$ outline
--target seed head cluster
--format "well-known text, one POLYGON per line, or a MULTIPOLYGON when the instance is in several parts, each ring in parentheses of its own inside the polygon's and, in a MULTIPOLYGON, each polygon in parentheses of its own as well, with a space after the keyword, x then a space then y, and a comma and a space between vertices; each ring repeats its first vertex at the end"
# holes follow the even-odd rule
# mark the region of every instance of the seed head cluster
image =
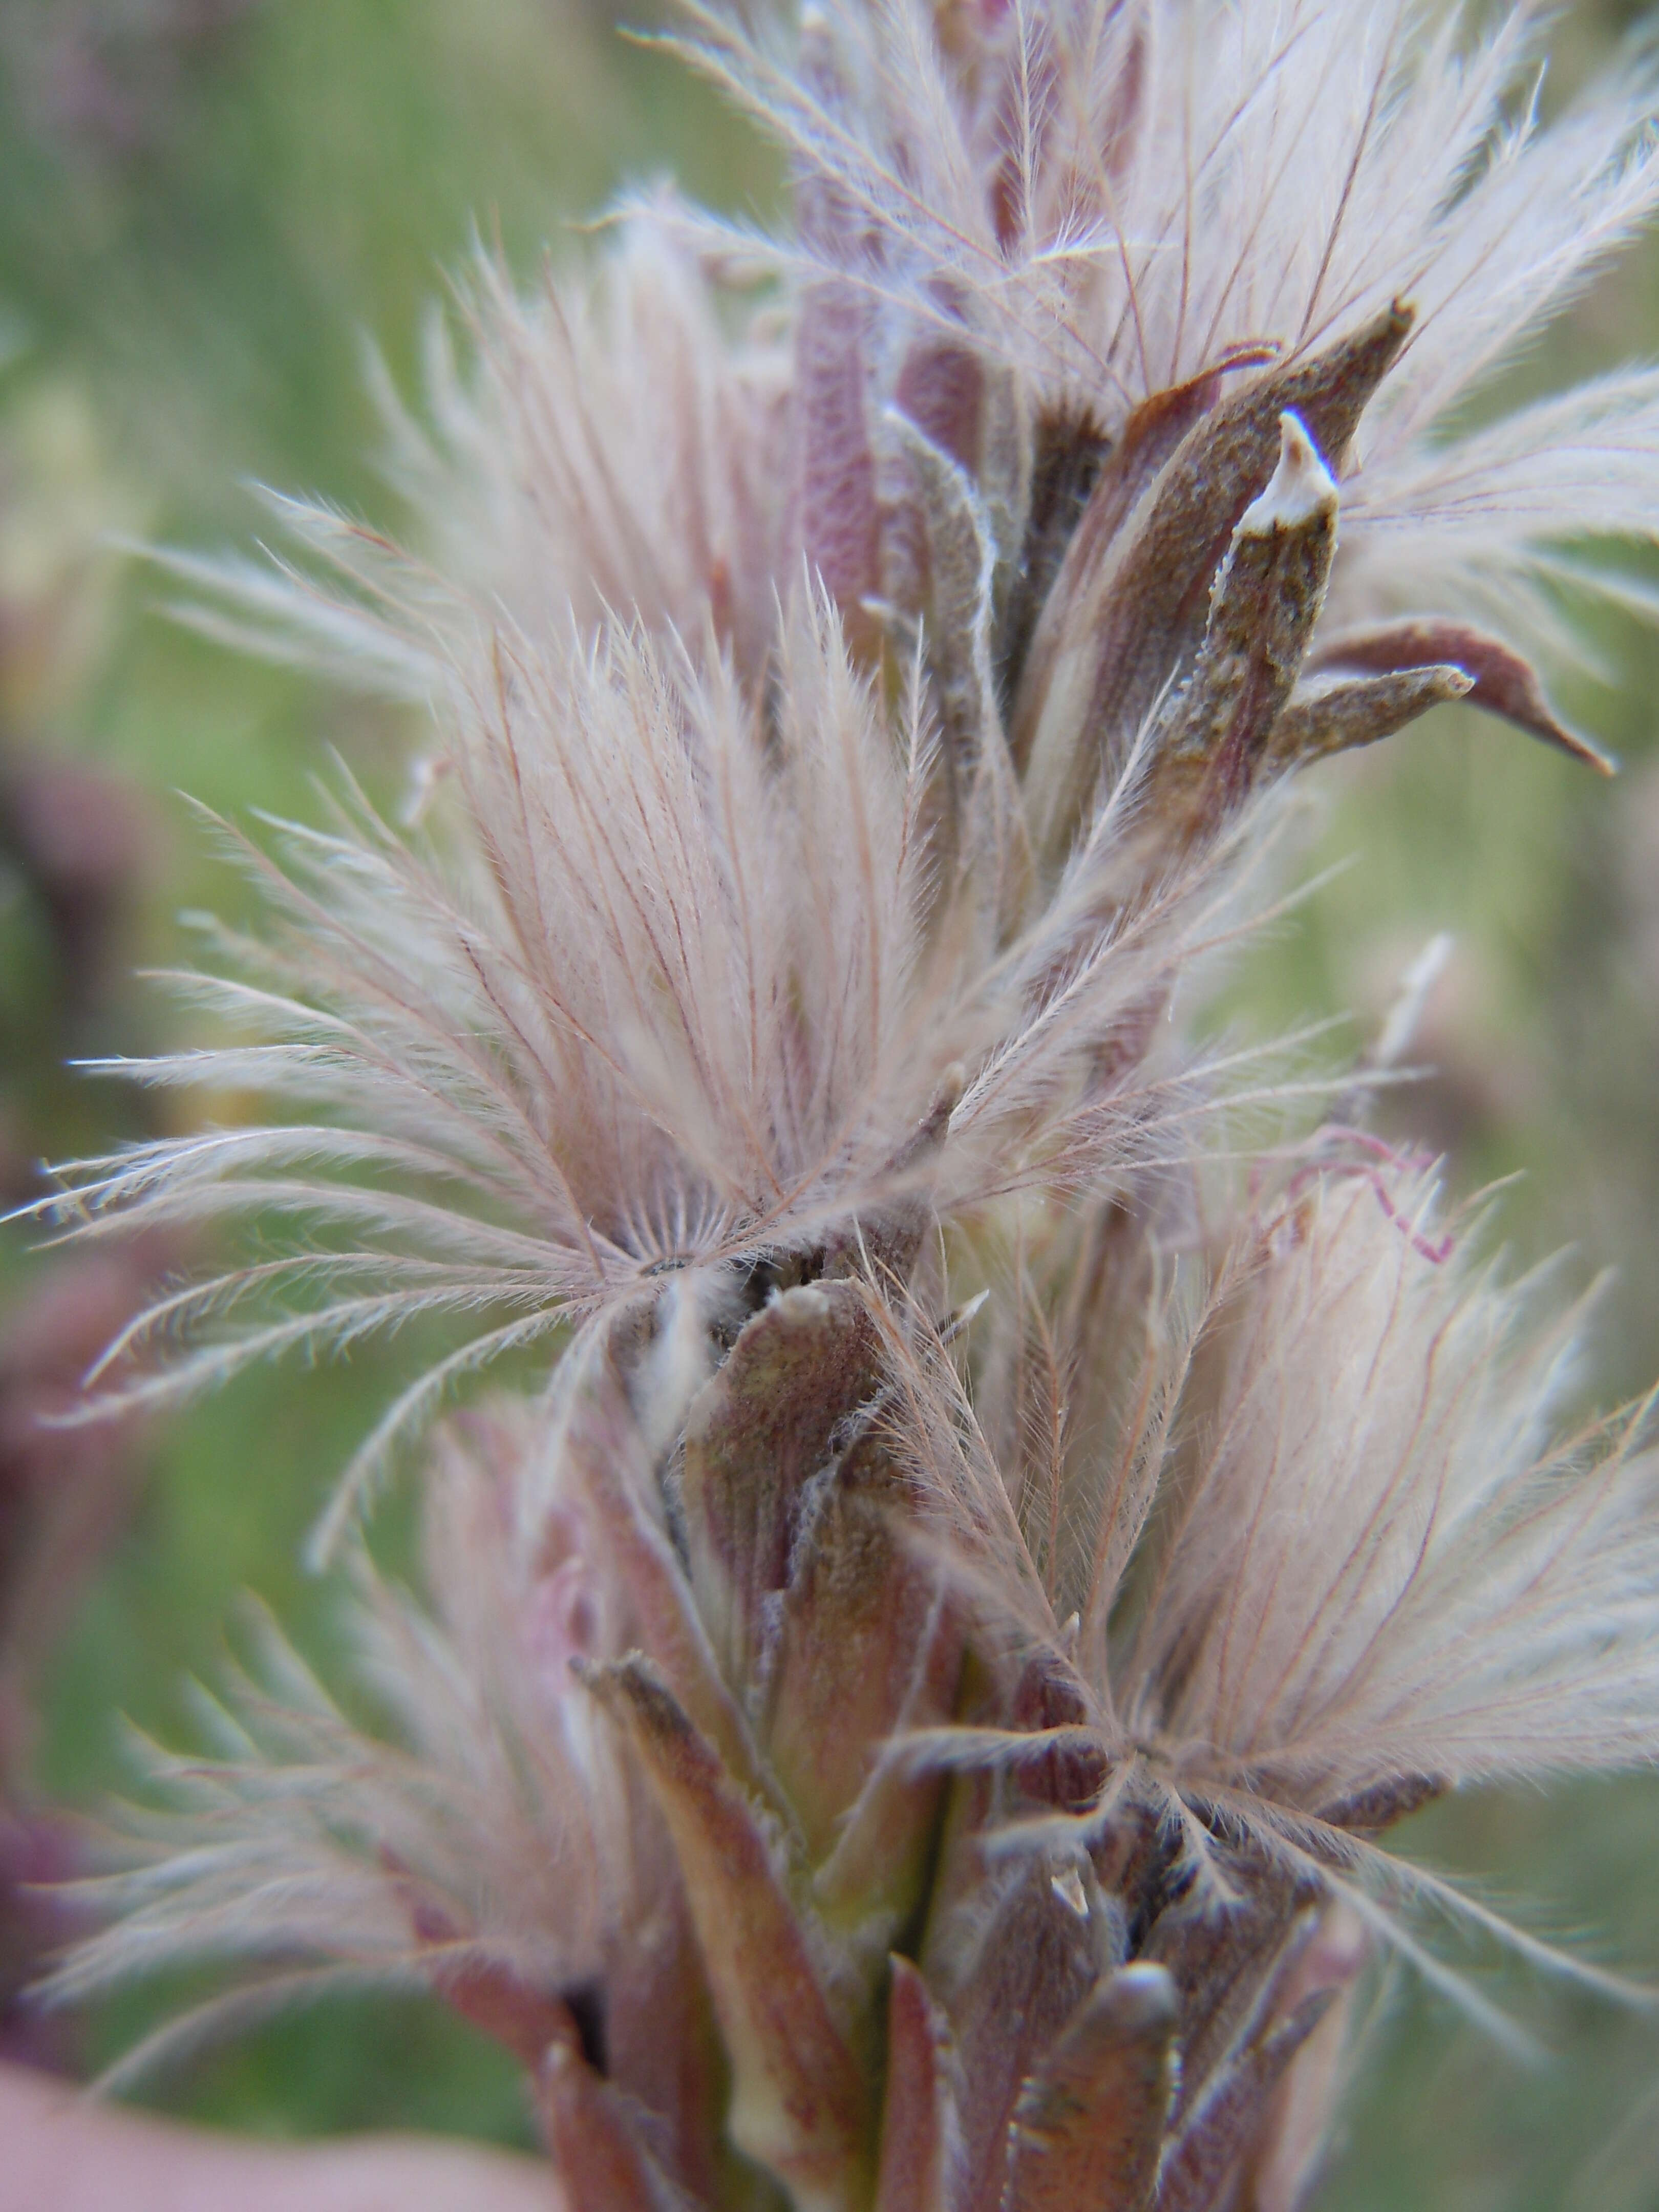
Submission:
POLYGON ((256 1358, 439 1320, 451 1346, 383 1412, 323 1522, 381 1729, 367 1734, 261 1618, 247 1674, 203 1708, 210 1756, 150 1754, 168 1809, 134 1814, 106 1927, 61 1972, 65 1993, 186 1957, 239 1960, 241 1978, 162 2045, 329 1981, 429 1987, 521 2057, 574 2212, 1292 2212, 1315 2185, 1367 1962, 1392 1949, 1450 1987, 1423 1922, 1491 1913, 1384 1847, 1392 1823, 1448 1790, 1646 1765, 1659 1753, 1659 1472, 1639 1412, 1571 1431, 1577 1315, 1478 1257, 1482 1226, 1365 1126, 1395 1035, 1357 1070, 1311 1073, 1307 1039, 1270 1053, 1200 1045, 1185 1025, 1263 898, 1289 779, 1457 699, 1604 769, 1552 706, 1545 679, 1575 648, 1563 592, 1617 588, 1583 554, 1659 520, 1659 371, 1631 368, 1502 413, 1491 390, 1659 204, 1654 73, 1636 61, 1544 125, 1539 11, 1304 0, 830 0, 785 15, 683 0, 670 43, 776 137, 793 185, 787 226, 743 227, 659 195, 621 208, 586 270, 526 293, 481 258, 416 410, 384 393, 393 458, 424 523, 412 552, 332 512, 280 502, 289 560, 173 563, 198 623, 423 708, 428 733, 398 820, 343 777, 327 822, 226 837, 266 895, 269 926, 178 978, 213 1042, 124 1072, 265 1102, 262 1115, 68 1166, 51 1212, 76 1237, 245 1219, 258 1254, 174 1289, 110 1347, 89 1413, 180 1396, 256 1358), (362 1527, 380 1476, 420 1466, 428 1587, 418 1600, 378 1576, 362 1527), (529 1346, 536 1379, 434 1419, 465 1377, 529 1346))

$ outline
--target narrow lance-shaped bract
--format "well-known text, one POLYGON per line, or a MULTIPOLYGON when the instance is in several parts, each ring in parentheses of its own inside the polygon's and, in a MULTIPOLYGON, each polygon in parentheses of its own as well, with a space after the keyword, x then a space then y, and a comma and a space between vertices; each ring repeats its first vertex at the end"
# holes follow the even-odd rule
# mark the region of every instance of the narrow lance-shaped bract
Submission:
POLYGON ((1642 1419, 1557 1432, 1567 1328, 1533 1317, 1547 1285, 1502 1286, 1425 1176, 1331 1108, 1341 1082, 1188 1042, 1169 1014, 1237 929, 1283 779, 1459 698, 1602 766, 1558 715, 1522 643, 1566 641, 1544 598, 1566 538, 1650 533, 1659 507, 1659 386, 1638 370, 1465 434, 1439 427, 1649 214, 1659 192, 1644 76, 1592 95, 1547 131, 1515 100, 1536 26, 1522 7, 1484 33, 1405 7, 837 0, 762 33, 698 3, 678 44, 780 135, 795 173, 795 228, 749 236, 663 200, 633 210, 586 276, 525 301, 489 265, 476 280, 477 362, 435 355, 431 433, 395 410, 396 447, 429 523, 429 567, 334 515, 286 510, 313 567, 288 578, 178 559, 199 619, 426 702, 434 732, 403 830, 348 787, 335 823, 241 848, 277 920, 184 988, 240 1034, 132 1072, 269 1097, 273 1116, 79 1164, 50 1212, 81 1237, 152 1220, 286 1216, 296 1246, 179 1290, 112 1349, 101 1404, 167 1397, 264 1353, 447 1316, 456 1346, 384 1413, 327 1519, 401 1742, 367 1742, 269 1631, 247 1720, 215 1710, 216 1758, 156 1766, 187 1802, 141 1820, 111 1924, 64 1968, 66 1991, 185 1953, 240 1954, 250 2005, 332 1973, 424 1980, 525 2058, 575 2212, 1194 2212, 1306 2202, 1359 1974, 1389 1945, 1443 1980, 1419 1911, 1492 1919, 1383 1848, 1392 1822, 1445 1789, 1649 1762, 1659 1750, 1659 1523, 1642 1419), (530 1345, 540 1383, 451 1425, 427 1469, 432 1615, 379 1585, 354 1527, 368 1483, 465 1374, 530 1345))

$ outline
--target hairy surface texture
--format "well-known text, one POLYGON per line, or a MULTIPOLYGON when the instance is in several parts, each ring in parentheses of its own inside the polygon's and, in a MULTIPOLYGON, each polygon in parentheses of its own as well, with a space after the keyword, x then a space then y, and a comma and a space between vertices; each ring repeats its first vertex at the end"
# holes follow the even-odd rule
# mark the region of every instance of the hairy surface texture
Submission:
POLYGON ((417 556, 336 514, 285 504, 292 567, 173 561, 198 623, 424 707, 432 731, 399 824, 343 782, 329 823, 230 838, 272 918, 180 985, 211 1041, 125 1073, 267 1103, 259 1115, 68 1167, 47 1214, 78 1238, 246 1217, 257 1253, 175 1288, 110 1347, 88 1417, 185 1393, 255 1358, 442 1317, 452 1346, 384 1412, 324 1522, 362 1640, 362 1709, 336 1705, 267 1624, 201 1759, 147 1753, 164 1797, 100 1892, 111 1920, 63 1969, 65 1992, 203 1953, 243 1963, 234 2008, 341 1977, 423 1982, 519 2053, 576 2212, 1291 2212, 1313 2188, 1367 1961, 1392 1948, 1505 2032, 1425 1940, 1447 1914, 1615 1993, 1382 1845, 1392 1823, 1445 1790, 1648 1764, 1659 1753, 1659 1480, 1643 1412, 1571 1428, 1577 1314, 1552 1319, 1553 1279, 1507 1283, 1416 1163, 1362 1126, 1407 1019, 1355 1075, 1194 1042, 1179 1018, 1252 911, 1285 780, 1459 699, 1597 766, 1527 655, 1571 647, 1556 592, 1576 540, 1652 536, 1659 504, 1659 381, 1635 368, 1503 415, 1488 387, 1650 214, 1659 191, 1645 65, 1540 123, 1538 15, 1313 0, 839 0, 764 21, 690 0, 673 42, 778 136, 793 165, 793 223, 762 235, 659 199, 624 211, 589 271, 521 295, 487 262, 465 295, 465 358, 434 335, 423 412, 385 394, 393 456, 427 525, 417 556), (531 1346, 538 1376, 441 1425, 423 1459, 428 1599, 386 1586, 358 1522, 374 1479, 465 1376, 531 1346))

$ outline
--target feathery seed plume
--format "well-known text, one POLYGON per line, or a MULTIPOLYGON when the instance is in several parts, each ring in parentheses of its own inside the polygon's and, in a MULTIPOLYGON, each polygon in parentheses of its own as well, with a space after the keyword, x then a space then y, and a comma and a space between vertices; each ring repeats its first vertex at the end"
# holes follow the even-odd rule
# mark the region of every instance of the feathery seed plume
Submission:
POLYGON ((1544 126, 1534 95, 1541 15, 1313 0, 829 0, 785 16, 684 0, 673 44, 776 135, 793 165, 793 223, 763 233, 658 198, 627 209, 589 271, 523 295, 486 259, 472 279, 467 362, 434 337, 424 419, 386 395, 395 457, 428 524, 419 555, 327 511, 283 503, 291 566, 173 562, 204 626, 426 707, 434 736, 405 825, 343 783, 331 823, 233 842, 268 896, 272 926, 179 982, 221 1039, 125 1073, 261 1094, 270 1117, 70 1165, 50 1214, 76 1237, 240 1214, 286 1218, 294 1247, 180 1287, 112 1346, 92 1410, 179 1395, 259 1356, 447 1316, 454 1346, 385 1411, 330 1511, 384 1734, 363 1734, 265 1625, 207 1760, 149 1754, 174 1809, 139 1815, 105 1929, 63 1968, 64 1990, 203 1952, 244 1963, 234 2007, 361 1975, 425 1983, 520 2053, 575 2212, 1291 2211, 1315 2181, 1359 1977, 1389 1947, 1449 1985, 1422 1919, 1492 1915, 1382 1845, 1394 1821, 1446 1790, 1650 1763, 1659 1752, 1659 1480, 1644 1410, 1573 1433, 1558 1425, 1577 1322, 1480 1263, 1425 1171, 1340 1119, 1340 1085, 1263 1055, 1198 1049, 1171 1016, 1237 928, 1285 778, 1459 698, 1605 768, 1556 713, 1528 648, 1572 649, 1554 592, 1582 539, 1653 537, 1659 505, 1659 372, 1630 368, 1469 428, 1465 404, 1565 308, 1659 200, 1652 70, 1632 67, 1544 126), (379 1581, 355 1529, 371 1480, 468 1372, 539 1345, 544 1382, 441 1425, 424 1462, 432 1609, 379 1581))

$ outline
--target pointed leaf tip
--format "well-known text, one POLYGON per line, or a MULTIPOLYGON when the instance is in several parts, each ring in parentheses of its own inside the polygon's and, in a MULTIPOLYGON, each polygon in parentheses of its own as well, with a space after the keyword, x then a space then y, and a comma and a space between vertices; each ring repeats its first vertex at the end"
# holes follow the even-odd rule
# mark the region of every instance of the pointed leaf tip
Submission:
MULTIPOLYGON (((1263 685, 1253 681, 1249 653, 1225 652, 1231 690, 1261 690, 1231 750, 1248 755, 1283 702, 1317 612, 1334 543, 1335 486, 1361 416, 1413 329, 1413 311, 1400 301, 1324 350, 1273 366, 1221 401, 1209 377, 1139 411, 1161 422, 1164 402, 1187 399, 1170 424, 1179 441, 1152 438, 1148 471, 1129 470, 1133 501, 1121 495, 1116 466, 1103 469, 1039 621, 1012 716, 1012 756, 1022 769, 1043 866, 1054 868, 1070 848, 1080 814, 1101 784, 1121 767, 1136 733, 1186 665, 1210 658, 1212 679, 1221 641, 1209 635, 1224 581, 1242 602, 1275 555, 1304 569, 1285 623, 1273 579, 1255 605, 1236 605, 1226 627, 1249 635, 1253 617, 1271 617, 1282 635, 1266 645, 1263 685), (1262 510, 1263 485, 1279 485, 1262 510), (1240 519, 1261 516, 1260 532, 1240 519), (1288 510, 1273 526, 1281 495, 1288 510)), ((1212 697, 1197 715, 1209 732, 1192 741, 1200 754, 1212 750, 1218 711, 1212 697)), ((1182 698, 1215 690, 1195 665, 1182 698)), ((1226 779, 1248 787, 1248 773, 1226 779)))
POLYGON ((1297 688, 1273 726, 1267 749, 1267 769, 1274 773, 1374 744, 1398 732, 1436 706, 1465 698, 1474 690, 1474 681, 1462 668, 1433 664, 1375 676, 1328 679, 1297 688))
POLYGON ((1432 617, 1408 618, 1342 635, 1316 647, 1309 661, 1310 672, 1365 672, 1392 677, 1438 665, 1459 669, 1468 677, 1470 703, 1498 715, 1607 777, 1617 773, 1618 762, 1562 722, 1552 708, 1538 673, 1523 655, 1504 641, 1465 622, 1432 617))

